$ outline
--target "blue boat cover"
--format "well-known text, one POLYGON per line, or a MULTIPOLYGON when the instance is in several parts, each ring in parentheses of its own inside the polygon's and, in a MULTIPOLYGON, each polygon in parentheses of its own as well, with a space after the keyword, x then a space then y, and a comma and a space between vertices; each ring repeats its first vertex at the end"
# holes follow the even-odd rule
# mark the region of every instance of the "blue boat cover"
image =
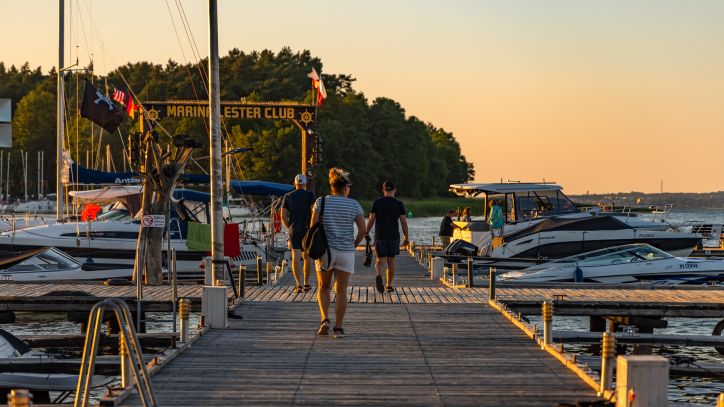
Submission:
MULTIPOLYGON (((70 169, 69 179, 71 184, 94 185, 128 185, 141 184, 142 180, 138 174, 133 172, 122 172, 118 173, 101 171, 88 169, 77 165, 73 163, 70 169)), ((247 195, 268 196, 281 196, 293 190, 294 185, 262 181, 249 181, 231 180, 231 187, 238 193, 247 195)), ((210 183, 210 176, 203 174, 183 174, 180 179, 181 183, 186 184, 197 184, 206 185, 210 183)))

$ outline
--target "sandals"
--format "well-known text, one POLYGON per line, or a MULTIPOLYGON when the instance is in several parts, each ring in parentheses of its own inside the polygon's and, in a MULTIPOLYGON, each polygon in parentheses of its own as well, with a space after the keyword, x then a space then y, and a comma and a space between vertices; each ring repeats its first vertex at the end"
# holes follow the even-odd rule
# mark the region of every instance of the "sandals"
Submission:
POLYGON ((330 327, 330 323, 329 319, 324 319, 320 324, 320 326, 317 333, 318 336, 324 336, 328 335, 329 327, 330 327))
POLYGON ((335 339, 336 338, 344 338, 346 335, 344 331, 341 327, 334 327, 333 330, 335 339))
POLYGON ((385 290, 386 292, 391 293, 391 292, 395 292, 395 289, 391 286, 387 286, 385 290))
POLYGON ((293 293, 301 293, 303 291, 303 287, 302 286, 298 286, 293 289, 293 293))
POLYGON ((307 284, 306 284, 299 288, 302 288, 304 292, 307 292, 311 290, 311 285, 307 284))

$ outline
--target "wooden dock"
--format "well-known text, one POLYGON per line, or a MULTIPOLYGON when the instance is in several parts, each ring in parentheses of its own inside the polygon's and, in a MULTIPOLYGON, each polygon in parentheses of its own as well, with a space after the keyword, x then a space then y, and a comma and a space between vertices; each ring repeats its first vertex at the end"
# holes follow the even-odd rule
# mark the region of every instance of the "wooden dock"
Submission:
MULTIPOLYGON (((317 304, 311 294, 291 295, 291 286, 254 289, 237 311, 244 319, 230 320, 228 328, 208 331, 189 348, 162 368, 153 378, 159 405, 196 406, 278 405, 413 406, 553 406, 560 402, 573 403, 596 399, 594 391, 577 376, 540 348, 498 312, 482 303, 483 293, 479 289, 461 290, 441 287, 440 283, 424 277, 424 269, 403 253, 398 262, 397 294, 383 296, 369 289, 375 279, 372 269, 364 268, 359 257, 356 272, 351 278, 350 303, 345 321, 346 338, 315 337, 319 319, 317 304)), ((139 399, 133 395, 121 405, 140 405, 139 399)))

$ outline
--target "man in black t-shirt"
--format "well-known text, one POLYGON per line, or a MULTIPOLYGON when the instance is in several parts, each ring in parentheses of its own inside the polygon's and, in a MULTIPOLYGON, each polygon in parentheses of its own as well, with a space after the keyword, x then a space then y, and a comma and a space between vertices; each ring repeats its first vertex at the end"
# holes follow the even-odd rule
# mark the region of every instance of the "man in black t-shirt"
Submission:
POLYGON ((447 214, 443 219, 440 225, 439 232, 443 248, 447 247, 450 243, 453 235, 453 229, 460 228, 453 221, 452 217, 454 216, 456 210, 450 209, 447 214))
POLYGON ((384 196, 375 200, 371 208, 367 225, 367 234, 369 234, 373 226, 375 227, 375 240, 376 263, 376 287, 379 292, 393 292, 392 282, 395 272, 395 258, 400 252, 400 236, 398 224, 402 226, 404 237, 402 244, 406 248, 409 239, 406 212, 403 203, 395 198, 396 188, 393 182, 388 180, 383 183, 382 191, 384 196), (383 285, 382 272, 386 268, 386 285, 383 285))
POLYGON ((302 241, 306 233, 309 228, 311 216, 311 208, 315 201, 314 193, 306 190, 307 179, 303 174, 299 174, 294 178, 295 190, 286 194, 283 199, 281 214, 282 221, 288 230, 289 240, 289 247, 292 252, 292 270, 296 283, 295 292, 305 291, 310 291, 309 279, 312 266, 312 260, 302 252, 302 241), (303 284, 301 284, 300 277, 300 261, 303 261, 303 284))

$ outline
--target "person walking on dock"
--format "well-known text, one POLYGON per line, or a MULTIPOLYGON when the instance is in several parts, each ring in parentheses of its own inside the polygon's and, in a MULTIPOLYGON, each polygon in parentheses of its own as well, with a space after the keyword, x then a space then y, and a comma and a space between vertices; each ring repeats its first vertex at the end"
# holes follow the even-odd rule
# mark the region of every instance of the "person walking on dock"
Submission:
POLYGON ((439 230, 439 235, 444 249, 446 247, 450 244, 453 234, 453 230, 460 227, 453 222, 453 217, 455 214, 455 209, 450 209, 442 220, 439 230))
POLYGON ((376 287, 379 292, 393 292, 392 282, 395 274, 395 258, 400 252, 400 237, 399 228, 401 224, 404 237, 402 243, 403 247, 407 247, 409 235, 408 231, 406 211, 403 203, 395 198, 396 186, 392 181, 387 180, 383 183, 382 190, 384 196, 375 200, 372 205, 370 212, 366 230, 368 236, 374 225, 375 231, 374 241, 376 257, 375 269, 376 273, 376 287), (383 270, 387 271, 384 285, 382 274, 383 270))
POLYGON ((366 229, 362 208, 357 201, 348 197, 352 186, 348 172, 338 168, 331 168, 329 174, 331 194, 316 200, 312 214, 312 225, 320 221, 320 211, 323 211, 322 220, 327 239, 329 255, 325 254, 316 261, 316 269, 318 284, 318 291, 317 296, 322 321, 316 335, 328 335, 330 324, 328 316, 328 310, 330 303, 330 292, 332 277, 334 277, 334 290, 336 295, 335 306, 335 323, 333 331, 336 338, 344 337, 345 333, 342 327, 347 305, 347 288, 350 276, 354 272, 355 254, 356 248, 365 237, 366 229), (356 237, 354 231, 355 224, 357 228, 356 237))
POLYGON ((296 285, 293 292, 310 291, 309 278, 311 273, 312 261, 310 257, 303 252, 302 247, 302 241, 310 225, 311 213, 311 207, 315 199, 314 193, 306 189, 307 179, 303 174, 299 174, 294 178, 295 190, 286 194, 283 198, 281 214, 282 221, 288 230, 289 242, 289 246, 292 253, 292 270, 296 285))

